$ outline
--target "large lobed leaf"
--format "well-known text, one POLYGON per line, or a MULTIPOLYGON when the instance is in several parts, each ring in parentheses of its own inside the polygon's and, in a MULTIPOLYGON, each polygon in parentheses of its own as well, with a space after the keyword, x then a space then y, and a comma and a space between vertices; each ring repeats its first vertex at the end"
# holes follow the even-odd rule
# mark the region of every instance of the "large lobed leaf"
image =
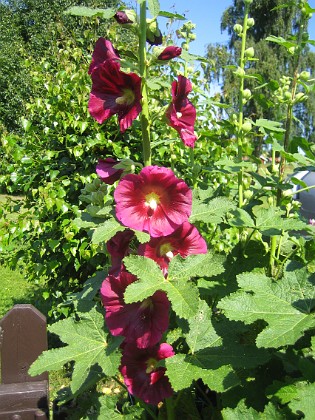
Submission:
POLYGON ((112 376, 117 373, 120 362, 120 353, 118 349, 120 341, 115 339, 111 342, 108 341, 108 334, 104 329, 104 316, 94 308, 90 312, 82 314, 80 321, 75 321, 72 317, 58 322, 49 327, 49 331, 58 335, 62 341, 68 345, 64 347, 43 352, 35 362, 31 366, 29 372, 32 375, 37 375, 43 372, 48 371, 61 369, 66 362, 75 361, 74 369, 72 376, 71 389, 74 394, 77 391, 87 378, 92 367, 97 364, 101 367, 105 375, 112 376))
POLYGON ((275 281, 262 274, 254 273, 245 273, 238 276, 238 282, 240 290, 221 300, 218 305, 229 319, 242 321, 247 324, 260 320, 266 321, 268 325, 257 336, 256 343, 258 347, 279 347, 294 344, 304 333, 307 330, 315 327, 315 318, 312 310, 315 305, 315 275, 310 275, 305 268, 301 268, 292 264, 287 266, 286 270, 282 279, 275 281))

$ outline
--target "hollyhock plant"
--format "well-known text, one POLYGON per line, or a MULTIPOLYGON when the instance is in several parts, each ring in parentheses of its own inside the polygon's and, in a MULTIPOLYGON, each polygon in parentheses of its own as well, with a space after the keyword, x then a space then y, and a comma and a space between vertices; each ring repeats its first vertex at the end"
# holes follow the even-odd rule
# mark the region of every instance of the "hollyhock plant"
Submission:
POLYGON ((183 222, 187 221, 191 213, 192 201, 192 192, 184 181, 176 177, 170 168, 154 166, 148 166, 143 168, 139 174, 129 174, 121 179, 114 193, 114 197, 116 204, 116 217, 122 224, 130 228, 142 231, 149 233, 153 237, 166 236, 174 232, 183 222))
POLYGON ((131 344, 126 344, 123 348, 123 354, 121 362, 120 370, 122 374, 129 393, 141 399, 145 402, 153 405, 157 405, 166 398, 172 397, 174 391, 171 386, 168 378, 165 374, 166 368, 156 366, 159 361, 174 356, 174 352, 172 346, 166 343, 162 343, 153 347, 142 349, 137 349, 135 345, 131 344))
POLYGON ((143 348, 152 346, 159 342, 169 323, 169 312, 170 304, 165 293, 161 291, 155 292, 152 297, 146 299, 142 302, 138 302, 130 304, 124 303, 124 293, 128 285, 137 280, 137 277, 129 273, 123 269, 117 276, 109 275, 102 284, 101 291, 101 299, 106 311, 105 317, 107 325, 111 333, 115 336, 124 336, 127 343, 136 343, 136 347, 143 348))
POLYGON ((157 59, 163 61, 167 61, 176 57, 180 56, 182 51, 182 48, 175 46, 166 46, 168 47, 164 48, 162 52, 158 55, 157 59))
POLYGON ((152 259, 157 262, 165 273, 168 267, 170 261, 173 256, 179 254, 184 258, 189 255, 198 254, 203 254, 207 253, 207 246, 205 241, 200 234, 196 227, 188 222, 184 222, 177 230, 170 235, 163 237, 153 238, 147 243, 139 245, 138 254, 152 259))
POLYGON ((91 63, 89 67, 88 74, 91 74, 96 67, 104 62, 109 59, 120 60, 119 54, 110 41, 105 39, 105 38, 100 37, 96 42, 92 57, 92 59, 91 63))
POLYGON ((188 100, 187 95, 192 91, 192 84, 186 77, 179 75, 178 80, 172 83, 172 102, 166 110, 166 116, 169 125, 175 129, 179 134, 184 144, 189 147, 193 148, 197 137, 194 131, 194 126, 196 118, 196 110, 192 103, 188 100))
POLYGON ((124 170, 120 169, 116 169, 115 167, 119 162, 112 158, 106 158, 105 160, 101 159, 98 160, 98 164, 96 166, 96 172, 100 179, 107 184, 111 185, 118 180, 119 180, 124 170))
POLYGON ((114 16, 115 20, 120 24, 132 24, 134 21, 129 18, 131 17, 127 15, 129 14, 130 16, 132 12, 133 15, 134 13, 131 9, 130 11, 129 9, 128 14, 124 11, 117 11, 114 16))
POLYGON ((97 122, 102 123, 112 115, 117 114, 121 133, 131 126, 133 120, 137 117, 141 110, 141 79, 136 73, 125 73, 120 70, 120 63, 112 59, 108 59, 94 68, 91 74, 92 82, 92 88, 89 101, 88 108, 91 115, 97 122))

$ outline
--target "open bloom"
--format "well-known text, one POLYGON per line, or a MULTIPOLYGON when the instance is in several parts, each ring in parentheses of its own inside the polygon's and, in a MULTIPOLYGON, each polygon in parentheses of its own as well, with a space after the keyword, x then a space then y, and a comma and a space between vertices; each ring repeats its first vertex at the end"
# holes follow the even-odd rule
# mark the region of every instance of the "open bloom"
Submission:
POLYGON ((196 110, 192 103, 188 100, 187 95, 191 92, 192 88, 191 82, 186 77, 179 75, 178 80, 172 83, 172 102, 166 110, 166 117, 170 126, 174 128, 179 134, 184 144, 189 147, 193 147, 197 137, 194 131, 194 126, 196 118, 196 110))
POLYGON ((101 64, 105 62, 105 60, 112 59, 119 60, 120 58, 118 53, 116 49, 115 49, 110 41, 105 39, 105 38, 100 37, 97 41, 93 52, 92 59, 88 72, 88 74, 91 74, 96 67, 101 64))
POLYGON ((162 60, 163 61, 172 59, 181 55, 182 49, 182 48, 175 46, 168 46, 164 48, 164 49, 159 55, 157 58, 158 60, 162 60))
POLYGON ((175 255, 179 254, 184 258, 189 255, 198 254, 203 254, 207 252, 207 246, 205 241, 200 234, 196 227, 188 222, 184 222, 177 230, 170 235, 163 237, 153 238, 147 243, 139 245, 139 254, 152 259, 158 263, 164 272, 167 270, 170 261, 175 255))
POLYGON ((116 202, 116 217, 121 223, 130 228, 147 232, 153 237, 165 236, 170 234, 176 230, 183 222, 187 221, 191 213, 192 199, 192 192, 184 181, 177 178, 171 170, 167 168, 154 166, 147 166, 141 170, 140 174, 128 174, 121 179, 114 193, 114 198, 116 202))
POLYGON ((106 311, 105 317, 107 325, 111 333, 115 336, 124 336, 127 343, 135 343, 137 347, 144 348, 152 346, 159 342, 163 334, 168 327, 169 319, 169 310, 170 304, 165 293, 161 291, 155 292, 153 296, 144 300, 143 302, 139 302, 128 304, 124 303, 124 293, 128 285, 137 280, 137 277, 122 269, 118 276, 109 275, 104 281, 101 288, 101 298, 106 311))
POLYGON ((144 402, 155 405, 167 398, 171 397, 174 391, 171 386, 168 378, 165 374, 166 369, 162 367, 156 367, 158 361, 174 356, 174 352, 172 346, 166 343, 162 343, 153 347, 145 349, 137 349, 133 344, 126 344, 123 348, 123 353, 120 370, 122 374, 129 393, 143 400, 144 402))
POLYGON ((105 160, 101 159, 98 160, 98 163, 96 167, 96 172, 100 179, 107 184, 111 185, 119 179, 120 179, 121 175, 124 171, 121 169, 117 169, 116 170, 115 165, 119 163, 119 162, 112 158, 106 158, 105 160))
POLYGON ((88 108, 91 115, 97 122, 102 123, 113 115, 117 113, 121 132, 123 132, 131 126, 132 122, 141 111, 141 79, 136 73, 126 73, 121 71, 119 62, 113 59, 109 59, 95 66, 91 74, 92 82, 92 88, 89 101, 88 108))

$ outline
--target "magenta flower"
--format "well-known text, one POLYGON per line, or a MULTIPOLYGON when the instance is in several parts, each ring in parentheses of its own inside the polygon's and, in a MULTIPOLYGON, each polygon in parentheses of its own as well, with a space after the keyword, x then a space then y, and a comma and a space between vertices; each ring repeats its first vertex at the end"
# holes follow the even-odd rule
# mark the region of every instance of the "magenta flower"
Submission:
POLYGON ((116 202, 116 217, 122 224, 130 228, 142 231, 149 233, 153 237, 165 236, 174 232, 183 222, 187 221, 191 213, 192 199, 192 192, 184 181, 177 178, 171 170, 167 168, 154 166, 147 166, 141 170, 140 174, 128 174, 121 179, 114 193, 114 198, 116 202))
POLYGON ((118 114, 118 118, 120 126, 120 131, 123 132, 131 126, 133 120, 137 117, 141 110, 141 79, 136 73, 125 73, 120 70, 120 63, 112 59, 108 59, 94 68, 91 74, 92 82, 92 89, 90 96, 88 107, 90 114, 97 122, 102 123, 114 114, 118 114))
POLYGON ((107 250, 111 256, 111 260, 112 266, 109 273, 113 275, 118 275, 121 269, 122 261, 125 256, 129 255, 130 251, 129 246, 131 241, 134 236, 134 232, 128 229, 117 233, 106 243, 107 250))
POLYGON ((123 357, 122 355, 120 370, 122 374, 129 393, 139 398, 149 404, 157 405, 166 398, 172 397, 173 391, 168 378, 165 374, 166 369, 162 367, 156 367, 158 361, 174 356, 174 352, 172 346, 166 343, 162 343, 153 347, 144 349, 137 349, 133 344, 126 344, 123 348, 123 357))
POLYGON ((185 145, 193 148, 197 137, 194 131, 194 126, 196 118, 196 109, 188 99, 186 95, 191 92, 192 88, 191 82, 183 76, 179 75, 177 81, 172 82, 172 97, 173 99, 166 112, 166 117, 170 126, 174 128, 179 134, 185 145))
POLYGON ((181 55, 182 50, 180 47, 172 46, 167 46, 159 55, 157 58, 158 60, 162 60, 163 61, 172 59, 181 55))
POLYGON ((109 59, 119 60, 120 59, 119 55, 117 51, 113 46, 110 41, 100 37, 97 41, 95 45, 94 51, 92 57, 92 61, 89 68, 88 73, 89 74, 91 74, 96 67, 104 62, 109 59))
POLYGON ((184 258, 189 255, 198 254, 203 254, 207 253, 207 246, 205 241, 200 234, 196 227, 188 222, 184 222, 177 230, 170 235, 163 237, 153 238, 147 243, 139 245, 139 254, 152 259, 158 263, 163 271, 164 273, 167 269, 170 261, 173 256, 179 254, 184 258))
POLYGON ((100 179, 107 184, 111 185, 118 180, 119 180, 123 171, 122 169, 116 169, 114 166, 118 164, 119 162, 112 158, 106 158, 105 160, 101 159, 98 160, 98 163, 96 167, 96 172, 100 179))
POLYGON ((124 293, 128 285, 137 280, 137 277, 122 269, 118 276, 109 275, 102 284, 101 291, 101 298, 106 311, 105 317, 107 325, 111 333, 115 336, 124 336, 127 343, 135 343, 138 348, 146 348, 154 345, 159 342, 169 323, 169 312, 170 304, 165 293, 161 291, 155 292, 153 296, 144 300, 143 302, 138 302, 127 305, 124 301, 124 293))

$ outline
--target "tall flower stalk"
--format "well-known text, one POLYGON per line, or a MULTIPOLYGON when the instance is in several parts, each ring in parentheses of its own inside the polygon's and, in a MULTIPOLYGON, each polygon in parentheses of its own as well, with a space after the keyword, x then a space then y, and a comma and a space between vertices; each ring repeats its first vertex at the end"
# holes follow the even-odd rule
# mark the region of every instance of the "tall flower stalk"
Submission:
POLYGON ((143 161, 145 166, 151 165, 151 154, 150 131, 150 123, 148 101, 147 75, 148 71, 146 60, 146 14, 147 2, 143 0, 140 5, 140 9, 139 48, 139 70, 142 81, 141 94, 142 92, 142 111, 140 116, 141 128, 142 132, 143 150, 143 161))

